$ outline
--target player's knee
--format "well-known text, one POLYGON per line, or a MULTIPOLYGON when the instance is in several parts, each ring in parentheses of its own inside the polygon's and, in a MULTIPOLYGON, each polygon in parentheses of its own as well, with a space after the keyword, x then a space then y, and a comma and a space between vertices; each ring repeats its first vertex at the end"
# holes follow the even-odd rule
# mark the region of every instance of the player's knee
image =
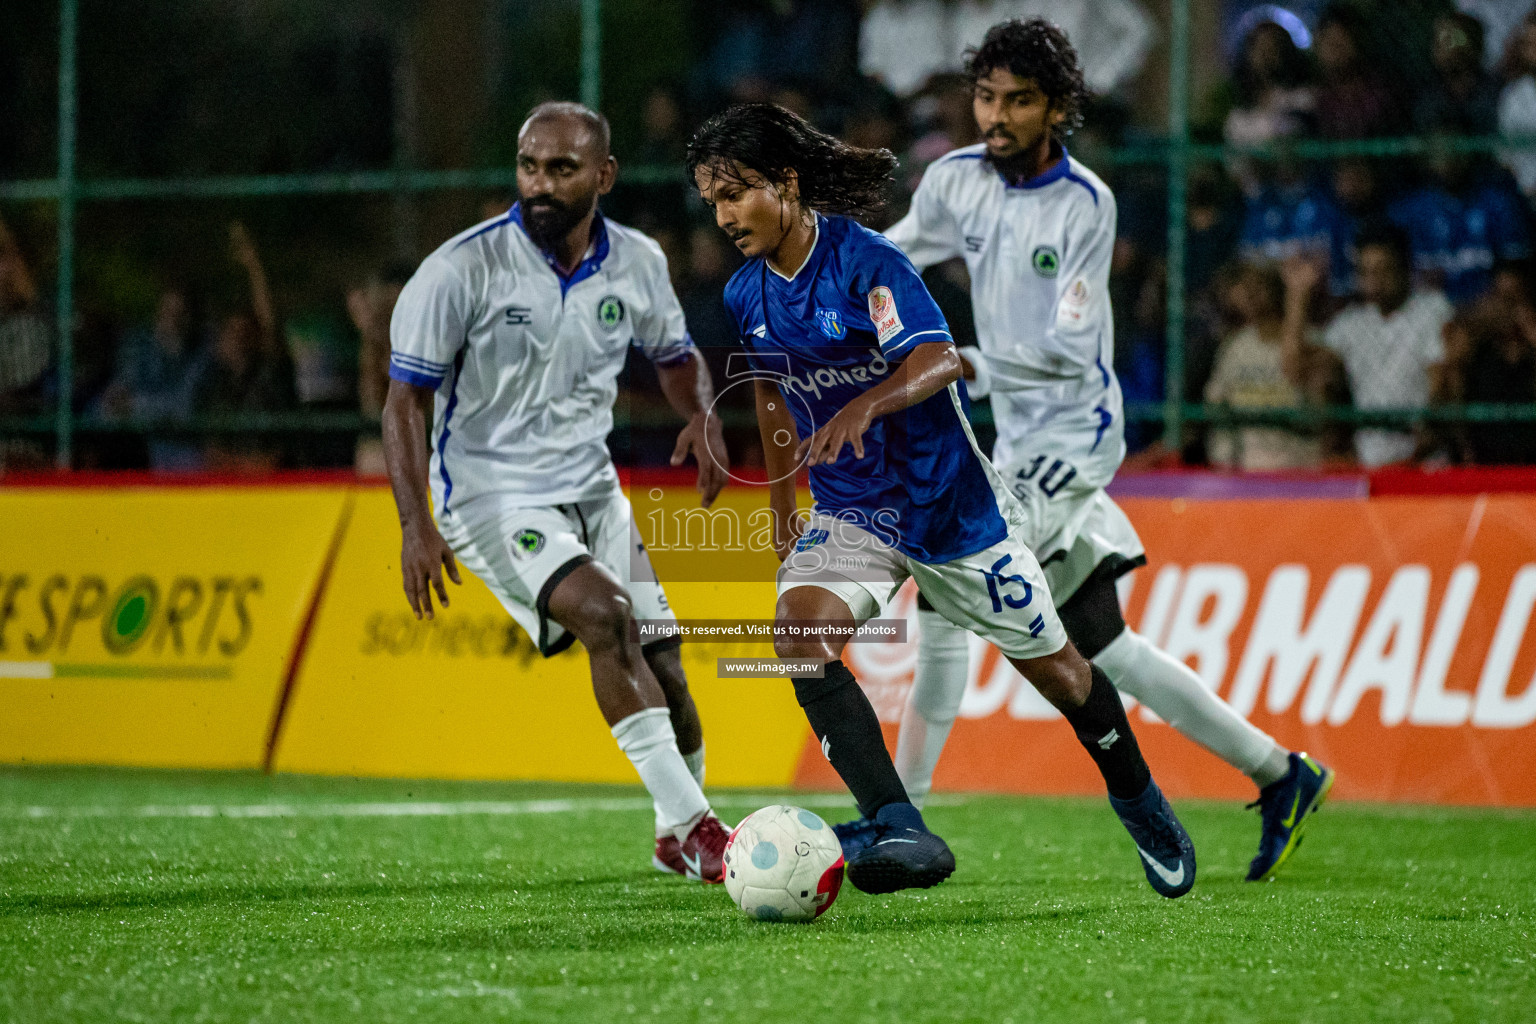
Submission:
POLYGON ((775 655, 781 659, 806 659, 827 657, 821 641, 810 638, 788 637, 780 636, 775 638, 774 643, 775 655))
POLYGON ((1032 685, 1056 707, 1080 707, 1086 702, 1092 687, 1091 671, 1088 662, 1069 644, 1057 654, 1031 662, 1026 676, 1032 685))
POLYGON ((619 648, 629 642, 633 611, 629 596, 620 590, 586 596, 571 612, 571 622, 563 623, 587 649, 590 655, 619 648))

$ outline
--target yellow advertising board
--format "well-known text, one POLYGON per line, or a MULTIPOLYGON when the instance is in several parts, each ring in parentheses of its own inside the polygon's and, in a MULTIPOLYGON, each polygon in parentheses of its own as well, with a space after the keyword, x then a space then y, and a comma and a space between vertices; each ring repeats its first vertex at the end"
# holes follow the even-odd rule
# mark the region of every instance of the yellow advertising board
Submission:
POLYGON ((331 540, 350 496, 346 487, 30 488, 0 491, 0 659, 0 762, 109 764, 190 767, 259 767, 282 680, 331 540))
MULTIPOLYGON (((579 645, 546 660, 481 582, 465 571, 463 587, 451 587, 451 606, 429 621, 416 621, 403 595, 398 565, 400 534, 392 499, 384 488, 362 488, 298 674, 274 766, 288 772, 415 777, 536 779, 633 783, 637 777, 610 735, 592 695, 586 655, 579 645)), ((770 654, 767 645, 686 644, 683 664, 704 724, 710 785, 785 785, 791 780, 807 728, 788 681, 717 679, 716 657, 770 654)), ((674 610, 681 618, 772 618, 772 560, 748 573, 677 570, 691 579, 668 576, 668 559, 659 551, 654 559, 674 610)), ((653 511, 683 512, 698 496, 685 488, 667 488, 636 511, 646 541, 652 540, 653 511)), ((721 496, 722 506, 739 503, 744 514, 762 504, 760 489, 730 489, 721 496)))

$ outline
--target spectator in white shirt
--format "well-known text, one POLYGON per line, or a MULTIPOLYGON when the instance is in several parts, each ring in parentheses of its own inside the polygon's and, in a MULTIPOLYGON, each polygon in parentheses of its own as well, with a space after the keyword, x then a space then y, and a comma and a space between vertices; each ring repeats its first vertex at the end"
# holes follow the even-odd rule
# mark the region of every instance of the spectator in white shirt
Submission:
MULTIPOLYGON (((1365 228, 1357 239, 1359 300, 1339 313, 1324 331, 1323 344, 1337 354, 1343 362, 1355 406, 1361 409, 1416 409, 1426 407, 1436 392, 1444 359, 1443 330, 1454 314, 1450 302, 1439 292, 1411 290, 1409 241, 1401 230, 1385 225, 1365 228)), ((1413 459, 1417 446, 1414 433, 1398 429, 1357 429, 1354 444, 1359 462, 1368 469, 1413 459)))
POLYGON ((1088 87, 1097 94, 1109 93, 1138 74, 1156 37, 1156 24, 1140 0, 968 0, 964 4, 945 0, 885 0, 869 5, 860 27, 859 69, 904 99, 916 94, 934 74, 960 71, 967 47, 977 46, 992 25, 1014 18, 1045 17, 1067 32, 1079 54, 1088 87))
MULTIPOLYGON (((1299 409, 1322 406, 1342 398, 1333 385, 1340 366, 1334 354, 1320 347, 1319 333, 1309 323, 1310 305, 1325 271, 1315 262, 1298 255, 1286 263, 1283 273, 1270 265, 1242 265, 1227 288, 1226 301, 1242 325, 1222 343, 1205 394, 1206 402, 1239 410, 1299 409)), ((1249 471, 1317 470, 1330 452, 1327 438, 1311 423, 1286 426, 1251 426, 1213 429, 1207 441, 1212 465, 1249 471)))
MULTIPOLYGON (((1498 125, 1501 136, 1536 140, 1536 12, 1527 16, 1512 35, 1499 72, 1505 83, 1500 96, 1498 110, 1498 125)), ((1501 152, 1501 159, 1514 175, 1522 191, 1528 196, 1536 195, 1536 147, 1501 152)))

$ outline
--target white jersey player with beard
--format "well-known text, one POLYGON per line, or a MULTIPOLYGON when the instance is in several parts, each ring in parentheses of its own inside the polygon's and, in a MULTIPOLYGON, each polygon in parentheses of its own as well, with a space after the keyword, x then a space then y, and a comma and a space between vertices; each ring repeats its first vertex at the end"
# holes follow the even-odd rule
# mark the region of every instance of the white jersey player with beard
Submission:
MULTIPOLYGON (((1296 848, 1301 821, 1323 802, 1334 774, 1303 754, 1289 752, 1219 699, 1193 671, 1126 626, 1118 602, 1115 579, 1147 560, 1130 520, 1104 491, 1124 457, 1122 399, 1113 368, 1113 319, 1108 288, 1117 217, 1115 198, 1104 182, 1068 154, 1062 140, 1079 124, 1087 92, 1072 42, 1050 21, 1034 18, 998 23, 966 57, 973 88, 973 112, 984 143, 954 151, 927 169, 908 214, 887 233, 920 269, 950 258, 963 257, 969 272, 979 351, 961 349, 976 375, 973 398, 990 391, 998 436, 992 460, 1030 519, 1024 530, 1073 644, 1122 691, 1137 699, 1179 731, 1249 776, 1260 789, 1261 849, 1248 868, 1250 881, 1269 877, 1296 848)), ((904 714, 895 762, 914 804, 931 788, 934 768, 959 708, 969 674, 966 635, 941 617, 919 610, 921 640, 918 669, 904 714)))
POLYGON ((518 202, 509 212, 451 238, 425 260, 401 292, 391 322, 390 396, 385 409, 385 445, 402 526, 402 573, 412 609, 433 614, 425 571, 446 605, 437 561, 455 574, 454 557, 480 578, 548 658, 580 640, 586 650, 595 697, 615 739, 652 795, 655 808, 656 868, 718 883, 727 833, 703 796, 703 737, 681 664, 674 615, 652 568, 607 446, 619 376, 630 348, 638 348, 656 367, 669 403, 686 421, 672 462, 691 451, 700 466, 700 490, 707 505, 724 482, 723 441, 707 416, 710 384, 671 286, 662 249, 648 237, 604 218, 596 205, 616 174, 606 119, 579 104, 553 103, 536 107, 518 135, 518 202), (648 620, 654 631, 641 643, 635 620, 648 620))
MULTIPOLYGON (((1063 150, 1044 173, 1027 181, 1006 182, 978 145, 952 152, 928 168, 906 216, 886 232, 920 269, 961 256, 969 271, 979 350, 961 350, 976 373, 973 399, 989 391, 998 436, 992 457, 1003 479, 1028 512, 1027 536, 1060 609, 1096 571, 1113 579, 1145 563, 1144 549, 1127 516, 1104 491, 1124 457, 1122 397, 1113 366, 1113 323, 1108 288, 1116 225, 1115 197, 1099 178, 1063 150)), ((1083 650, 1120 690, 1142 702, 1176 728, 1264 786, 1286 775, 1289 753, 1212 693, 1194 672, 1125 626, 1100 651, 1083 650)), ((914 804, 922 802, 963 696, 968 673, 968 638, 963 630, 933 612, 922 610, 919 670, 903 716, 895 762, 914 804)))

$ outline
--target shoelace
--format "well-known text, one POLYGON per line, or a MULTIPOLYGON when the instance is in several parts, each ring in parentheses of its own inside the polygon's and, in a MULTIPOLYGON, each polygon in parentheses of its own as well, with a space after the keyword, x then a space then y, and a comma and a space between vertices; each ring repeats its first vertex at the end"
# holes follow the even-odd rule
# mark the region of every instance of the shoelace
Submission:
POLYGON ((1179 833, 1165 814, 1158 812, 1149 817, 1149 829, 1159 844, 1165 844, 1175 846, 1179 845, 1179 833))
POLYGON ((1279 798, 1283 784, 1290 780, 1289 776, 1262 790, 1258 799, 1246 805, 1245 809, 1259 808, 1264 828, 1266 832, 1278 824, 1279 819, 1283 818, 1282 809, 1282 802, 1279 798))

